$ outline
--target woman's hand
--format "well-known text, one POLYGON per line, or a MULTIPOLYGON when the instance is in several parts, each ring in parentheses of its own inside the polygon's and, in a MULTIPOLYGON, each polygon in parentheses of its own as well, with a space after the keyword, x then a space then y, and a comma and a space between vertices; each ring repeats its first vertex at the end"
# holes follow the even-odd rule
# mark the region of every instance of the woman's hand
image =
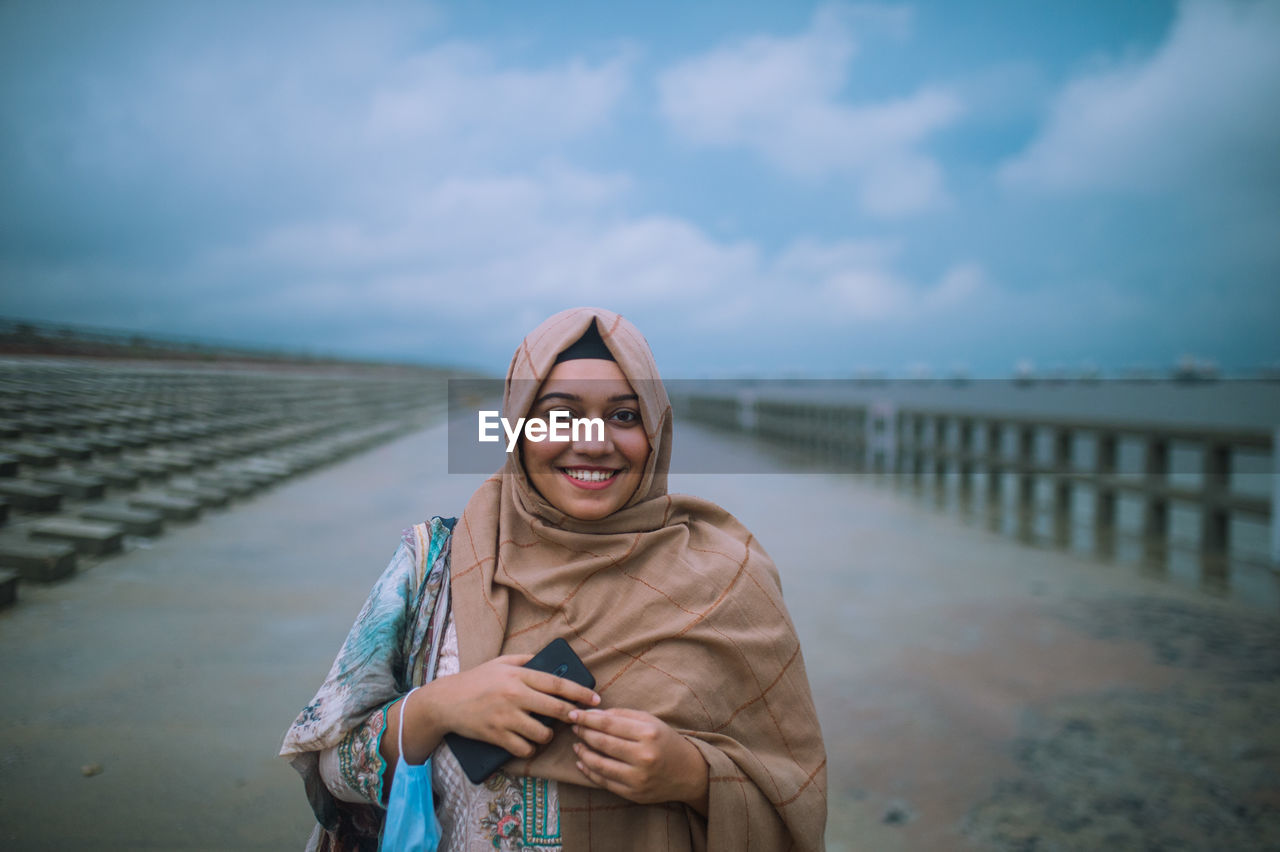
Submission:
MULTIPOLYGON (((437 678, 420 689, 409 703, 405 737, 406 761, 421 762, 432 752, 445 733, 451 732, 498 745, 518 757, 529 758, 539 746, 550 741, 554 731, 534 718, 533 713, 567 722, 578 705, 594 706, 601 700, 593 691, 566 679, 522 667, 533 655, 523 654, 498 657, 459 674, 437 678)), ((383 736, 384 744, 395 737, 383 736)), ((388 731, 393 720, 389 718, 388 731)))
POLYGON ((602 788, 636 803, 647 804, 674 801, 686 803, 705 816, 707 811, 708 766, 699 749, 664 722, 651 714, 637 710, 613 708, 603 710, 571 711, 568 717, 576 723, 572 731, 582 740, 573 746, 578 757, 577 766, 590 781, 602 788))

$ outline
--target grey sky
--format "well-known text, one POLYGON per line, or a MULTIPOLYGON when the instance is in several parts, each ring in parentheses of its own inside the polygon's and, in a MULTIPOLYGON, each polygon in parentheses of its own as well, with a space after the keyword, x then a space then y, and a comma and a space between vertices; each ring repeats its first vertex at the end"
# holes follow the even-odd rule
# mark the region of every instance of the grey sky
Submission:
POLYGON ((679 6, 620 7, 611 17, 563 4, 517 9, 502 5, 9 2, 0 7, 0 314, 501 369, 521 335, 547 314, 574 304, 600 304, 626 313, 647 333, 664 368, 684 374, 901 372, 915 366, 1005 376, 1020 358, 1045 366, 1167 366, 1186 353, 1241 369, 1280 362, 1280 248, 1280 6, 1223 2, 1106 4, 1044 3, 1037 17, 1016 4, 706 6, 672 29, 679 6))

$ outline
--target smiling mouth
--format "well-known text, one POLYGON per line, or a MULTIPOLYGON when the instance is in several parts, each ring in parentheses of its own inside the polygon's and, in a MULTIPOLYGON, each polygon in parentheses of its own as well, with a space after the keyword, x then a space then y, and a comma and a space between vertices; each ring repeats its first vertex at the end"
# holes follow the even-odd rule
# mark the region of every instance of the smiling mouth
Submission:
POLYGON ((569 468, 559 468, 560 472, 576 486, 592 489, 604 488, 617 478, 621 471, 616 469, 569 468))

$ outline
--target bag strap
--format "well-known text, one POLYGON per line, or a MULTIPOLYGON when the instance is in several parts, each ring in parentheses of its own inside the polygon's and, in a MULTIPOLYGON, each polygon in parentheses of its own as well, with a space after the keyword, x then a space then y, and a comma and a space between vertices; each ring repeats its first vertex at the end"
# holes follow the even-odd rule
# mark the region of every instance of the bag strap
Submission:
MULTIPOLYGON (((432 639, 423 673, 423 682, 429 682, 435 678, 451 607, 451 586, 450 581, 451 563, 446 553, 441 580, 441 587, 432 612, 430 627, 428 634, 432 639)), ((427 563, 433 541, 433 537, 430 523, 415 525, 414 530, 419 535, 418 557, 419 561, 418 570, 419 582, 424 582, 430 567, 427 563)), ((442 518, 441 522, 447 531, 444 535, 449 536, 444 546, 451 547, 451 534, 456 518, 442 518)))
POLYGON ((415 588, 420 588, 425 581, 429 569, 428 560, 432 538, 430 523, 420 523, 415 525, 410 529, 414 537, 414 548, 416 557, 415 574, 415 588))
POLYGON ((450 617, 451 599, 449 577, 449 571, 447 567, 444 573, 443 584, 433 613, 432 628, 433 641, 430 649, 425 673, 424 682, 434 680, 437 672, 439 660, 444 642, 445 629, 450 617))
POLYGON ((408 763, 404 760, 403 743, 403 736, 404 718, 406 714, 408 698, 421 687, 412 688, 402 700, 398 722, 397 744, 400 761, 408 763))

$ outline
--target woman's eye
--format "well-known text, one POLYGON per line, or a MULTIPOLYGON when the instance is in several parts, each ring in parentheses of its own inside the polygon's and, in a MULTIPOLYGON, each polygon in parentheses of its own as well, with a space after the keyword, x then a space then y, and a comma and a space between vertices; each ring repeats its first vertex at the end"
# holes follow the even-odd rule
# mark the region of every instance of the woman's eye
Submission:
POLYGON ((624 424, 640 423, 640 417, 638 412, 624 409, 613 413, 613 419, 624 424))

